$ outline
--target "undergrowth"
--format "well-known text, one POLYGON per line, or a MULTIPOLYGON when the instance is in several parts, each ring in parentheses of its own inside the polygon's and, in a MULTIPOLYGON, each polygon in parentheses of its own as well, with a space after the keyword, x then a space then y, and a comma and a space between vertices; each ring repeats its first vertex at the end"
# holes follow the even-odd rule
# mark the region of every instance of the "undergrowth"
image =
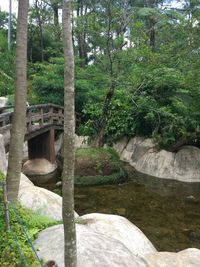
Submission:
MULTIPOLYGON (((20 267, 25 266, 21 258, 17 247, 12 234, 10 230, 6 231, 6 227, 4 217, 4 210, 2 198, 3 196, 3 191, 0 185, 0 267, 20 267)), ((27 209, 23 208, 17 203, 16 209, 24 226, 29 237, 33 242, 36 237, 38 233, 42 230, 50 226, 57 224, 57 222, 50 219, 44 216, 34 213, 27 209)), ((12 209, 11 205, 9 203, 9 209, 10 225, 14 233, 17 238, 17 241, 24 256, 26 266, 33 267, 38 267, 39 263, 36 258, 36 257, 31 249, 30 245, 27 240, 17 219, 16 215, 12 209)), ((0 183, 6 178, 0 173, 0 183)))

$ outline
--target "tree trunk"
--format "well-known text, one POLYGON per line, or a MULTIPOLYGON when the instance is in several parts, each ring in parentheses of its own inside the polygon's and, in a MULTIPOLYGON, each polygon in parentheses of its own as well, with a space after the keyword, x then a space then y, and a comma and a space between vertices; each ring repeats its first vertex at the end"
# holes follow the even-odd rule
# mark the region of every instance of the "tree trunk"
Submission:
POLYGON ((38 0, 36 0, 35 3, 35 8, 37 12, 36 15, 37 13, 38 27, 39 25, 40 40, 41 56, 41 62, 45 61, 44 60, 44 49, 43 34, 43 27, 40 13, 40 9, 38 5, 38 0))
POLYGON ((150 46, 153 52, 154 50, 155 52, 155 35, 156 37, 155 30, 155 22, 156 24, 155 19, 153 16, 150 16, 149 19, 150 35, 150 46))
POLYGON ((76 237, 74 217, 74 173, 75 151, 75 123, 74 100, 74 60, 72 39, 72 35, 70 10, 70 0, 63 0, 63 17, 62 21, 63 27, 63 35, 64 57, 65 64, 64 65, 64 131, 64 150, 63 179, 63 186, 62 190, 63 196, 63 217, 64 229, 65 251, 65 267, 77 267, 76 237))
POLYGON ((59 22, 59 15, 58 10, 59 6, 58 3, 56 3, 52 5, 52 7, 54 14, 54 21, 55 33, 55 37, 56 41, 60 42, 61 38, 61 32, 59 22))
MULTIPOLYGON (((87 53, 86 46, 85 25, 85 21, 83 26, 81 21, 81 25, 79 21, 79 29, 77 34, 78 50, 80 61, 80 67, 85 67, 87 64, 87 53)), ((84 4, 82 0, 78 0, 77 5, 77 17, 81 17, 82 18, 87 12, 87 4, 84 13, 84 4)))
POLYGON ((27 64, 27 21, 29 1, 27 0, 19 0, 18 15, 17 27, 16 66, 15 92, 14 113, 12 121, 12 126, 10 144, 10 149, 8 163, 7 179, 6 177, 8 191, 11 199, 15 202, 17 201, 20 179, 22 163, 22 152, 24 139, 26 119, 26 108, 27 76, 26 72, 27 64))

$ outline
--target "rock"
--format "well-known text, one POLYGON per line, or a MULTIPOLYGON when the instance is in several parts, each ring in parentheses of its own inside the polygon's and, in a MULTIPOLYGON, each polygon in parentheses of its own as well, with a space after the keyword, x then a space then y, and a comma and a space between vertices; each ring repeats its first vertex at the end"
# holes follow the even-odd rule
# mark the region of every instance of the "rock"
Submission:
MULTIPOLYGON (((137 267, 146 267, 147 265, 144 259, 131 253, 123 244, 114 237, 110 237, 104 234, 97 232, 93 231, 88 225, 82 224, 76 224, 77 248, 77 266, 80 267, 128 267, 132 266, 137 267)), ((39 235, 35 243, 35 246, 39 254, 39 256, 46 260, 52 259, 56 261, 59 267, 64 267, 64 242, 63 225, 58 225, 49 228, 39 233, 39 235)))
POLYGON ((115 209, 117 213, 117 214, 121 216, 125 216, 126 212, 126 209, 124 208, 117 208, 115 209))
POLYGON ((146 255, 145 258, 148 263, 148 266, 159 267, 199 267, 200 265, 200 250, 193 248, 189 248, 178 253, 164 252, 160 252, 150 255, 146 255))
POLYGON ((56 167, 57 167, 55 163, 53 164, 46 159, 42 158, 41 159, 37 159, 29 160, 28 161, 24 163, 23 168, 23 173, 26 175, 43 175, 51 173, 55 171, 56 167))
POLYGON ((60 152, 63 146, 63 133, 61 133, 55 141, 54 145, 55 149, 55 153, 57 156, 60 152))
MULTIPOLYGON (((88 145, 89 137, 87 136, 81 136, 75 135, 75 146, 76 150, 78 148, 87 148, 90 146, 88 145)), ((56 152, 60 154, 61 158, 63 158, 63 151, 64 153, 63 148, 64 148, 63 143, 63 136, 62 138, 61 147, 59 152, 56 152)))
POLYGON ((155 253, 157 251, 152 244, 142 232, 141 230, 125 218, 120 216, 115 215, 101 214, 97 213, 93 213, 79 217, 80 223, 81 220, 86 221, 88 227, 94 231, 100 233, 104 234, 111 238, 113 237, 119 241, 129 249, 133 254, 141 256, 145 254, 151 253, 155 253))
POLYGON ((128 143, 128 139, 129 138, 125 137, 121 139, 120 142, 118 142, 113 146, 116 151, 121 155, 123 151, 126 147, 126 146, 128 143))
POLYGON ((61 187, 62 185, 62 181, 58 181, 55 186, 57 187, 61 187))
POLYGON ((75 147, 78 148, 88 148, 88 141, 89 137, 87 136, 81 136, 75 135, 75 147))
POLYGON ((185 198, 185 201, 186 203, 195 204, 199 203, 199 200, 197 199, 192 195, 188 196, 185 198))
POLYGON ((37 184, 40 184, 45 183, 51 179, 53 176, 54 178, 54 172, 55 172, 57 168, 57 164, 55 163, 53 164, 46 159, 42 158, 40 159, 35 159, 26 161, 23 166, 22 172, 26 175, 34 182, 37 184))
MULTIPOLYGON (((40 214, 48 217, 55 220, 62 220, 62 197, 46 189, 35 186, 34 185, 24 174, 21 174, 21 178, 20 183, 18 198, 20 203, 22 206, 40 214)), ((78 216, 76 213, 76 217, 78 216)))
POLYGON ((28 159, 28 145, 26 140, 23 144, 23 162, 27 161, 28 159))
POLYGON ((125 138, 121 141, 114 145, 114 147, 119 154, 122 161, 128 162, 132 166, 139 172, 145 174, 155 177, 182 181, 185 182, 200 182, 200 149, 196 147, 192 146, 186 146, 182 148, 182 149, 175 153, 169 152, 165 150, 157 150, 157 144, 151 139, 145 139, 140 137, 136 137, 131 139, 125 143, 125 138))
POLYGON ((192 146, 185 146, 175 154, 174 169, 175 174, 175 178, 180 179, 178 178, 183 177, 183 179, 189 182, 199 182, 200 180, 200 167, 199 169, 200 163, 200 149, 196 147, 192 146))
POLYGON ((5 173, 7 169, 7 163, 5 149, 4 144, 4 140, 3 135, 0 134, 0 171, 4 172, 5 173))
POLYGON ((5 97, 0 97, 0 108, 3 107, 5 107, 7 103, 8 99, 5 97))

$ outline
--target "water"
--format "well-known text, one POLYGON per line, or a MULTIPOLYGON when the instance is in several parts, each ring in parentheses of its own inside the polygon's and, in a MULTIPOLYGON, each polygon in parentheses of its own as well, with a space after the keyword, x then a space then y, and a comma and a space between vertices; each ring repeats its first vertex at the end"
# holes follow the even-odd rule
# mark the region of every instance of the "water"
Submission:
POLYGON ((176 252, 189 247, 195 247, 200 249, 200 229, 199 225, 200 219, 200 184, 194 183, 192 184, 146 177, 139 176, 133 173, 132 180, 124 184, 118 185, 112 185, 75 188, 75 209, 79 215, 96 212, 100 213, 113 214, 124 216, 141 229, 143 232, 151 241, 158 250, 172 251, 176 252))

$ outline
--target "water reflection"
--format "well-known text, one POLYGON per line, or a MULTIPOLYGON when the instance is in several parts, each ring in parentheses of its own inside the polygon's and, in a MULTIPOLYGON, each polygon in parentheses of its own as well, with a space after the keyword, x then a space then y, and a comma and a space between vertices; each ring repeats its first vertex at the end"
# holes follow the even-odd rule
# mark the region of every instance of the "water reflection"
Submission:
POLYGON ((200 248, 200 230, 199 226, 200 216, 200 184, 196 183, 191 184, 178 182, 170 180, 165 180, 148 177, 140 177, 134 174, 131 181, 125 184, 119 185, 112 185, 93 187, 89 187, 75 188, 75 209, 80 215, 95 212, 105 213, 121 215, 127 218, 140 228, 156 247, 158 250, 177 251, 190 247, 200 248))

